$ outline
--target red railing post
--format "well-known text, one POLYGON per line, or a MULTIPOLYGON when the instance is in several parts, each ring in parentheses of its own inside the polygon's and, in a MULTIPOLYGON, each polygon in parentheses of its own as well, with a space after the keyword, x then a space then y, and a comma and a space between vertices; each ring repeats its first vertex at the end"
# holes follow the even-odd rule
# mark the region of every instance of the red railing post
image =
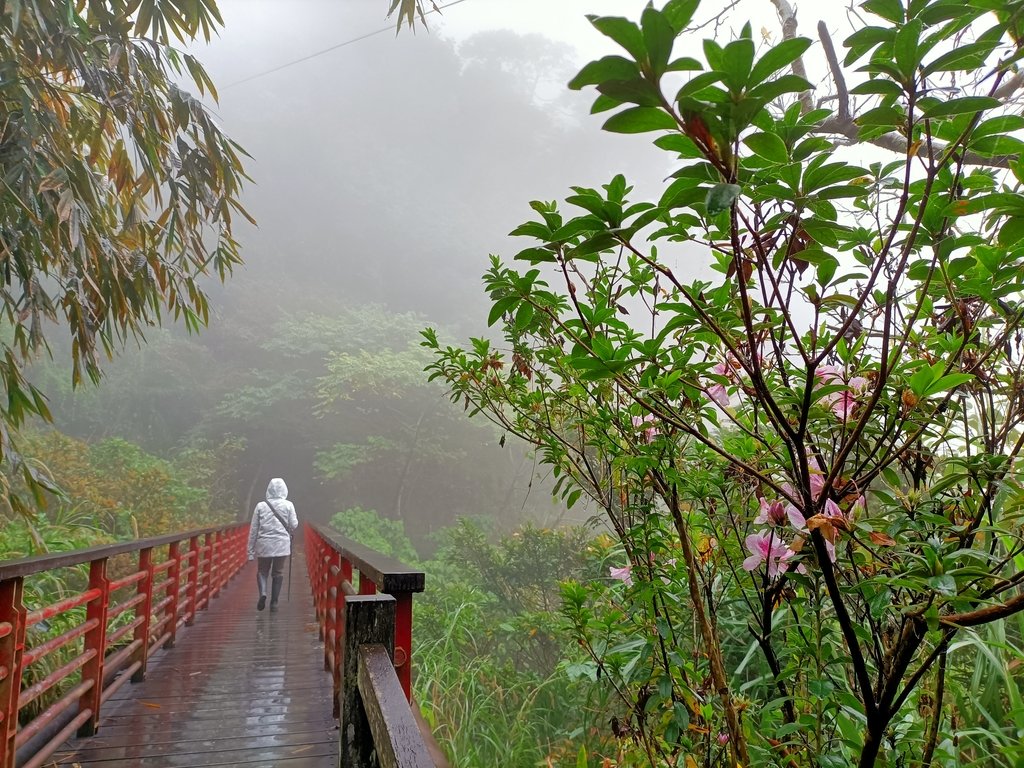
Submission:
POLYGON ((15 741, 18 727, 18 705, 22 675, 22 658, 25 647, 26 622, 27 612, 23 604, 23 577, 14 577, 0 582, 0 768, 14 768, 16 753, 15 741))
POLYGON ((332 644, 337 637, 338 625, 335 601, 332 597, 332 590, 336 590, 334 595, 342 591, 340 565, 340 554, 330 549, 325 564, 327 578, 325 582, 322 596, 319 601, 321 604, 318 610, 322 612, 323 617, 322 624, 323 628, 322 633, 324 642, 325 668, 330 671, 329 656, 333 651, 332 644))
POLYGON ((373 595, 377 593, 377 586, 365 573, 359 572, 358 594, 363 595, 373 595))
POLYGON ((329 607, 334 611, 335 619, 335 625, 332 650, 334 655, 335 666, 332 672, 332 680, 333 702, 332 713, 335 718, 340 717, 340 697, 344 667, 346 620, 345 600, 346 594, 343 586, 346 581, 350 582, 352 575, 351 563, 339 555, 339 571, 337 579, 337 589, 329 607))
POLYGON ((321 581, 322 573, 322 556, 318 548, 315 547, 312 551, 307 551, 306 556, 308 566, 310 570, 310 582, 314 606, 314 613, 318 628, 318 639, 323 639, 324 624, 322 610, 322 596, 321 592, 322 585, 321 581))
POLYGON ((211 551, 211 587, 210 598, 218 597, 221 587, 221 578, 223 570, 222 558, 223 554, 222 539, 219 532, 213 532, 212 536, 211 551))
POLYGON ((220 536, 221 541, 220 545, 221 551, 220 555, 221 569, 219 590, 223 590, 228 584, 232 571, 233 560, 232 553, 231 538, 229 532, 223 531, 220 536))
POLYGON ((104 664, 110 592, 109 588, 110 582, 107 576, 107 557, 90 562, 89 590, 97 589, 101 593, 89 602, 86 609, 86 623, 95 621, 96 625, 84 634, 84 651, 94 651, 93 658, 82 668, 82 682, 91 681, 93 686, 79 699, 79 713, 89 709, 91 713, 88 720, 79 727, 78 736, 85 737, 93 735, 98 727, 103 688, 104 664))
POLYGON ((151 546, 139 550, 139 570, 145 574, 137 589, 137 594, 141 594, 145 597, 136 608, 136 618, 141 618, 140 624, 135 628, 133 639, 141 643, 133 655, 133 663, 137 661, 140 665, 131 678, 136 683, 145 680, 149 652, 153 597, 152 590, 154 579, 154 566, 151 546))
POLYGON ((204 608, 209 608, 212 597, 213 554, 212 534, 207 533, 204 537, 203 551, 205 555, 206 568, 201 577, 205 595, 205 599, 203 602, 204 608))
POLYGON ((330 569, 331 565, 331 550, 324 548, 318 548, 316 582, 314 587, 317 599, 316 612, 318 622, 320 639, 324 640, 327 635, 327 627, 329 620, 328 610, 330 601, 329 594, 331 579, 330 569))
POLYGON ((166 609, 166 613, 169 618, 167 628, 170 635, 164 647, 170 648, 174 646, 178 621, 178 608, 181 585, 181 559, 180 542, 175 541, 170 544, 168 550, 168 558, 172 563, 168 572, 169 583, 166 594, 171 599, 166 609))
POLYGON ((234 531, 234 561, 233 576, 238 574, 244 566, 246 559, 247 529, 243 528, 239 528, 234 531))
POLYGON ((226 532, 221 531, 216 534, 217 546, 217 562, 218 566, 217 579, 218 582, 217 591, 218 595, 226 584, 229 571, 229 549, 228 551, 226 532))
POLYGON ((199 573, 201 553, 197 535, 189 538, 190 564, 186 593, 186 627, 194 624, 197 608, 199 573))
POLYGON ((394 664, 401 684, 407 699, 411 702, 412 617, 413 603, 413 592, 400 592, 392 595, 396 600, 395 637, 394 664))

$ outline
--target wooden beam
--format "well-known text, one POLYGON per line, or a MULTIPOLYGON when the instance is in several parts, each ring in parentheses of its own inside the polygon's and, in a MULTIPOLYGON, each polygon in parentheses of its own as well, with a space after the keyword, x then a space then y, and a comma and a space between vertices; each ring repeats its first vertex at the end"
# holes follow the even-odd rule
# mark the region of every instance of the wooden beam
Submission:
POLYGON ((358 686, 380 768, 435 768, 435 764, 423 739, 392 662, 392 657, 382 644, 361 645, 358 650, 358 686))

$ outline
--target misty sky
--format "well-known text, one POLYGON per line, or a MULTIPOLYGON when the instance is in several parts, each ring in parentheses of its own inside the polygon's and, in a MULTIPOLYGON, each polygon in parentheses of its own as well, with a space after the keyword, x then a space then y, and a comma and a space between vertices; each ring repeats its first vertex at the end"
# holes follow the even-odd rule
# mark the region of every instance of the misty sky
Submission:
MULTIPOLYGON (((222 92, 217 112, 226 128, 255 157, 248 167, 257 184, 244 196, 261 229, 241 235, 250 270, 272 268, 288 281, 313 270, 344 299, 355 297, 384 302, 396 310, 414 309, 446 322, 465 317, 474 331, 485 316, 480 278, 491 252, 507 257, 532 243, 508 240, 505 234, 531 216, 529 200, 564 198, 573 183, 596 187, 621 171, 638 188, 634 198, 658 196, 662 181, 673 171, 673 157, 651 146, 652 135, 612 136, 599 131, 605 115, 588 115, 594 91, 572 94, 563 86, 585 61, 616 50, 590 26, 585 14, 640 16, 644 0, 468 0, 429 17, 430 31, 383 32, 268 74, 259 74, 389 26, 385 0, 220 0, 226 26, 214 42, 197 50, 222 92)), ((772 0, 743 0, 718 33, 729 38, 747 20, 776 37, 778 25, 772 0)), ((706 256, 686 247, 680 249, 683 270, 694 278, 706 273, 706 256)), ((830 6, 830 24, 841 27, 846 13, 830 6)), ((802 31, 812 35, 816 18, 805 18, 802 31)), ((703 18, 723 6, 708 1, 703 18)))
MULTIPOLYGON (((638 15, 645 3, 634 0, 468 0, 428 18, 432 29, 396 35, 390 30, 246 82, 247 78, 387 26, 384 0, 344 2, 333 0, 220 0, 226 25, 217 40, 197 51, 222 91, 217 112, 226 129, 255 157, 248 167, 256 183, 244 197, 261 227, 242 236, 249 269, 274 268, 290 280, 313 269, 340 294, 384 302, 396 310, 414 309, 446 322, 465 317, 476 331, 485 315, 480 278, 491 252, 509 257, 532 243, 509 240, 505 234, 531 216, 529 200, 564 197, 573 183, 596 187, 621 171, 638 187, 634 199, 659 195, 661 182, 673 169, 673 158, 651 145, 652 136, 612 136, 599 131, 605 116, 588 115, 594 91, 572 94, 563 86, 584 62, 615 49, 586 22, 586 13, 638 15)), ((693 277, 705 271, 700 254, 690 254, 686 267, 693 277)), ((750 0, 770 24, 773 8, 768 0, 750 0)))

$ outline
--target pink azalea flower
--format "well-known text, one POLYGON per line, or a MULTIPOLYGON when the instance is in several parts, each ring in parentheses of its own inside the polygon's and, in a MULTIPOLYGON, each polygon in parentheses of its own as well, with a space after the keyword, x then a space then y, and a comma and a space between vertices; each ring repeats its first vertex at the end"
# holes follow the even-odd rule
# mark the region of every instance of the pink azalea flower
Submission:
POLYGON ((841 421, 848 421, 859 402, 859 398, 868 387, 868 379, 859 376, 853 377, 847 381, 844 371, 835 366, 829 365, 824 365, 817 368, 815 374, 824 384, 846 385, 846 389, 842 391, 831 392, 822 397, 822 403, 832 411, 841 421))
POLYGON ((821 495, 824 489, 825 481, 825 476, 816 457, 810 457, 808 461, 809 481, 812 499, 816 501, 821 495))
POLYGON ((774 577, 785 571, 787 567, 781 560, 790 549, 773 533, 766 534, 762 533, 752 533, 746 537, 745 543, 751 555, 743 561, 742 566, 746 571, 754 571, 763 563, 767 563, 769 577, 774 577))
POLYGON ((847 520, 847 516, 842 511, 837 502, 836 502, 830 498, 825 501, 823 511, 823 515, 827 518, 837 520, 847 520))
MULTIPOLYGON (((707 393, 710 398, 721 407, 727 407, 729 404, 729 398, 725 384, 714 383, 707 389, 707 393)), ((731 380, 732 376, 732 372, 730 367, 726 362, 721 362, 712 367, 712 373, 721 376, 725 377, 731 380)))
POLYGON ((721 384, 715 384, 707 389, 708 396, 717 404, 721 407, 727 407, 730 402, 728 394, 725 386, 721 384))
POLYGON ((816 368, 814 376, 826 383, 842 382, 843 376, 843 370, 833 365, 821 365, 816 368))
POLYGON ((635 428, 642 429, 642 441, 647 444, 651 443, 656 436, 661 432, 656 425, 656 421, 654 415, 648 415, 644 417, 636 416, 632 416, 632 423, 635 428))
POLYGON ((769 525, 775 527, 785 525, 787 518, 783 502, 778 500, 770 503, 762 497, 759 499, 760 513, 754 521, 754 525, 769 525))
MULTIPOLYGON (((780 570, 784 572, 790 567, 790 561, 800 554, 787 546, 786 551, 780 559, 780 570)), ((806 574, 806 567, 801 563, 797 563, 796 572, 802 574, 806 574)))
POLYGON ((839 535, 839 531, 847 528, 851 519, 852 514, 860 502, 860 499, 852 505, 849 513, 844 513, 838 503, 831 499, 826 499, 821 515, 828 522, 822 530, 824 541, 829 558, 832 562, 836 561, 835 541, 839 535))
POLYGON ((787 521, 798 530, 804 530, 806 526, 805 518, 797 508, 791 504, 779 500, 769 503, 764 499, 759 499, 760 507, 760 513, 754 521, 755 525, 768 525, 774 527, 780 527, 786 525, 787 521))
POLYGON ((631 564, 623 567, 610 567, 609 569, 611 578, 622 581, 627 587, 631 587, 634 584, 631 576, 631 564))
POLYGON ((829 540, 826 536, 824 540, 825 545, 829 558, 832 563, 836 563, 836 557, 835 546, 833 542, 829 540))
POLYGON ((826 396, 825 400, 830 402, 830 408, 835 415, 842 421, 848 421, 858 402, 856 398, 852 392, 848 390, 841 392, 836 392, 826 396))

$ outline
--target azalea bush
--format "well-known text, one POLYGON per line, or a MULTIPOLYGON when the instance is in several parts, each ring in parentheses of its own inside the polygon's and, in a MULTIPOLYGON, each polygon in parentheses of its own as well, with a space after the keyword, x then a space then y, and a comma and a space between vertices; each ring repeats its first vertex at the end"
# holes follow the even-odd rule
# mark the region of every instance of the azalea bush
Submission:
POLYGON ((1024 571, 1020 453, 1024 443, 1024 302, 1024 200, 1018 63, 1024 23, 1024 3, 980 0, 869 0, 858 5, 842 61, 823 25, 818 49, 797 34, 791 7, 781 0, 782 40, 755 43, 748 23, 730 41, 687 37, 699 0, 670 0, 660 10, 649 6, 638 21, 596 16, 591 23, 625 52, 589 63, 569 85, 597 88, 594 112, 615 110, 603 128, 623 134, 651 133, 676 167, 657 200, 636 200, 624 175, 597 189, 576 187, 563 203, 533 202, 536 217, 513 232, 532 241, 510 264, 494 256, 484 281, 502 339, 475 338, 465 347, 445 346, 427 329, 424 344, 436 353, 429 374, 448 383, 453 399, 534 444, 570 506, 586 495, 618 537, 623 553, 608 581, 567 583, 564 610, 595 670, 594 684, 612 687, 621 705, 610 729, 626 745, 622 764, 827 766, 1021 764, 1021 699, 1005 684, 1000 717, 972 705, 971 673, 981 657, 999 665, 1020 659, 1024 571), (805 60, 818 51, 830 94, 814 93, 805 60), (711 264, 714 279, 684 278, 698 261, 711 264))

